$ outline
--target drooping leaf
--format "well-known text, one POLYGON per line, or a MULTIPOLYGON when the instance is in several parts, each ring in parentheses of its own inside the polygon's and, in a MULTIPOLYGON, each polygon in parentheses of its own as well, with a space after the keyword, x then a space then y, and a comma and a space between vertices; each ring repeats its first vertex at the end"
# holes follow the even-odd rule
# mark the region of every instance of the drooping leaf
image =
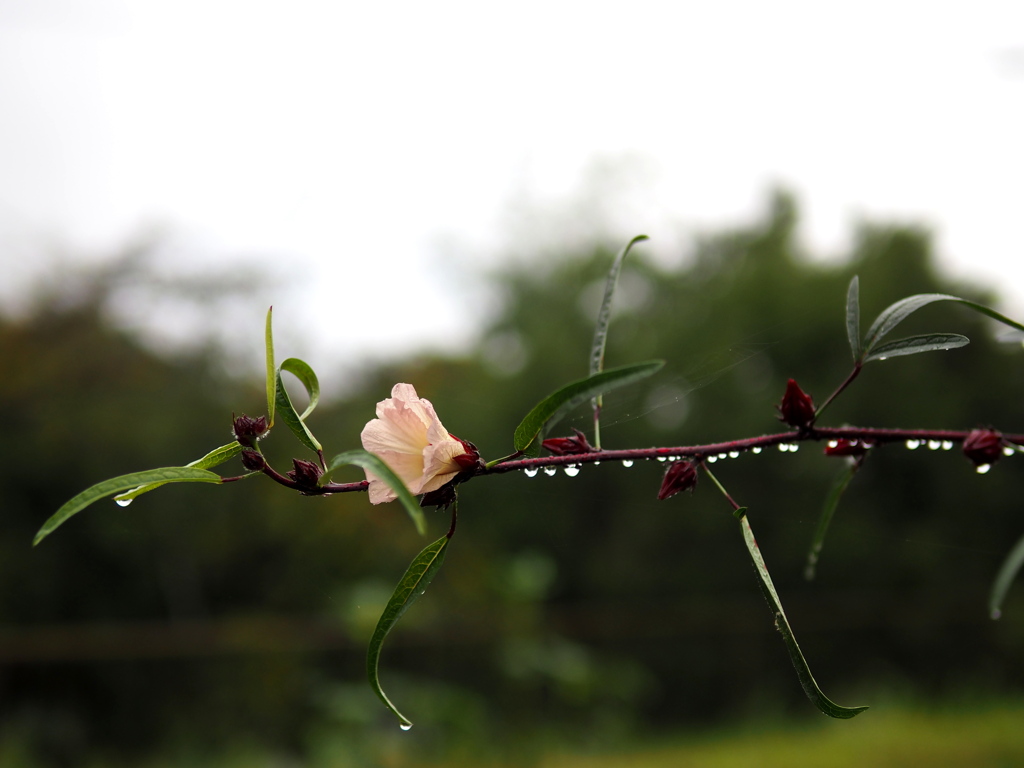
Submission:
POLYGON ((34 538, 33 545, 37 545, 68 519, 100 499, 122 491, 151 483, 194 482, 220 483, 222 477, 206 470, 192 467, 166 467, 127 474, 109 479, 88 488, 71 499, 46 521, 34 538))
POLYGON ((776 627, 780 631, 801 684, 806 694, 819 710, 830 717, 842 719, 851 718, 868 708, 864 706, 850 708, 841 706, 828 699, 816 683, 789 624, 765 563, 751 529, 747 515, 743 514, 739 517, 744 540, 758 576, 758 583, 775 616, 776 627))
POLYGON ((992 309, 968 300, 945 294, 918 294, 903 299, 894 303, 881 312, 868 330, 862 349, 862 354, 871 354, 881 339, 910 314, 927 305, 939 301, 953 301, 964 305, 1013 328, 1024 331, 1024 326, 992 309))
POLYGON ((323 476, 325 481, 333 471, 344 465, 355 465, 371 472, 382 480, 393 490, 404 507, 421 535, 426 534, 426 525, 422 509, 401 479, 379 457, 362 449, 355 449, 336 456, 331 460, 323 476))
POLYGON ((449 539, 446 534, 427 546, 415 557, 392 594, 378 622, 370 640, 367 656, 367 674, 370 685, 388 709, 396 715, 404 728, 412 727, 412 722, 399 711, 383 691, 379 678, 379 660, 383 643, 388 634, 407 609, 421 596, 439 570, 443 562, 449 539))
MULTIPOLYGON (((212 451, 199 459, 184 465, 189 468, 210 469, 220 465, 241 453, 243 447, 235 441, 212 451)), ((141 495, 162 486, 166 482, 155 482, 139 486, 124 493, 117 494, 113 499, 122 504, 129 502, 141 495)))
POLYGON ((948 350, 958 348, 969 344, 969 338, 959 334, 937 333, 913 336, 884 343, 877 346, 864 358, 864 363, 876 360, 883 360, 890 357, 905 356, 930 351, 948 350))
POLYGON ((300 441, 311 450, 319 455, 322 450, 322 446, 305 424, 305 420, 319 402, 320 389, 317 377, 310 366, 299 358, 288 358, 281 363, 276 374, 276 405, 282 419, 300 441), (281 377, 284 370, 296 376, 303 385, 309 398, 309 403, 302 414, 297 413, 281 377))
POLYGON ((854 360, 859 362, 862 354, 860 330, 859 285, 859 277, 855 275, 850 282, 848 289, 846 308, 846 324, 848 337, 854 360))
POLYGON ((999 570, 991 591, 989 603, 990 614, 993 619, 1001 618, 1002 607, 1005 597, 1010 587, 1024 563, 1024 536, 1016 544, 1004 561, 999 570))
POLYGON ((814 579, 816 566, 821 552, 826 534, 841 498, 857 471, 858 467, 855 463, 845 467, 837 477, 827 497, 812 541, 804 574, 806 579, 810 581, 814 579))
POLYGON ((527 456, 539 455, 543 436, 569 411, 597 395, 634 383, 652 375, 664 365, 664 361, 651 361, 607 370, 569 384, 546 398, 531 410, 515 430, 514 443, 516 450, 527 456))
POLYGON ((274 425, 277 387, 277 371, 275 361, 272 327, 272 305, 268 310, 265 325, 266 371, 266 388, 268 416, 268 429, 274 425))
MULTIPOLYGON (((631 240, 617 255, 613 262, 605 283, 605 289, 596 324, 591 350, 589 373, 593 375, 602 371, 604 367, 604 356, 608 331, 610 322, 612 301, 624 260, 633 246, 637 243, 648 239, 647 235, 638 235, 631 240)), ((601 446, 600 429, 600 413, 603 403, 602 395, 593 398, 594 420, 594 444, 599 450, 601 446)))

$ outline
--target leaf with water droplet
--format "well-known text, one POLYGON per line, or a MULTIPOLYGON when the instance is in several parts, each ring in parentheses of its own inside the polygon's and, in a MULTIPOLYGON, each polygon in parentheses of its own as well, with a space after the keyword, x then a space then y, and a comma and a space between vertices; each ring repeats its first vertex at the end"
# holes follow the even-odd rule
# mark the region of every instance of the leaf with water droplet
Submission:
POLYGON ((853 464, 844 468, 834 481, 827 497, 812 541, 804 574, 807 581, 814 580, 816 566, 821 552, 826 534, 841 498, 857 470, 859 465, 853 464))
POLYGON ((859 277, 855 275, 850 282, 848 289, 846 309, 846 322, 848 338, 855 362, 861 359, 862 351, 860 333, 859 286, 859 277))
POLYGON ((335 456, 330 462, 322 477, 322 481, 326 483, 332 472, 344 465, 355 465, 371 472, 387 484, 395 493, 412 520, 418 531, 423 536, 426 532, 426 525, 422 509, 401 479, 392 471, 390 467, 377 456, 362 449, 355 449, 335 456))
MULTIPOLYGON (((638 243, 648 239, 646 235, 637 235, 617 254, 606 280, 604 294, 599 311, 592 344, 589 371, 591 375, 602 372, 604 366, 604 357, 607 337, 610 321, 612 300, 624 260, 633 246, 638 243)), ((601 449, 599 417, 602 404, 602 397, 599 393, 593 400, 595 433, 595 447, 601 449)))
MULTIPOLYGON (((211 469, 222 464, 241 453, 243 447, 235 441, 212 451, 199 459, 184 465, 187 467, 203 469, 211 469)), ((115 501, 122 506, 127 506, 133 500, 139 496, 162 486, 166 482, 156 482, 137 487, 114 497, 115 501)))
POLYGON ((320 457, 323 447, 306 426, 305 421, 319 402, 320 388, 317 376, 308 364, 297 358, 288 358, 282 362, 276 373, 276 406, 283 420, 300 442, 320 457), (297 412, 285 387, 281 375, 285 371, 295 375, 303 385, 310 400, 301 415, 297 412))
POLYGON ((379 660, 383 643, 388 634, 407 609, 419 598, 438 572, 443 562, 449 539, 446 535, 427 546, 415 557, 396 587, 377 624, 369 644, 366 663, 368 679, 372 688, 388 709, 397 716, 401 725, 407 729, 412 726, 412 722, 399 711, 383 691, 379 678, 379 660))
POLYGON ((969 344, 969 339, 961 334, 933 333, 904 338, 879 345, 865 358, 864 363, 876 360, 881 361, 892 357, 905 356, 930 351, 943 351, 958 348, 969 344))
POLYGON ((775 624, 782 636, 801 684, 808 698, 825 714, 833 718, 846 719, 851 718, 868 708, 864 706, 850 708, 841 706, 833 702, 821 691, 814 678, 792 631, 749 523, 748 515, 744 514, 739 519, 744 540, 758 576, 758 583, 775 616, 775 624))
MULTIPOLYGON (((862 355, 879 355, 881 348, 876 346, 880 340, 908 316, 928 304, 940 301, 953 301, 964 305, 1015 329, 1024 331, 1024 326, 988 307, 954 296, 943 294, 917 294, 903 299, 891 305, 881 312, 868 330, 862 348, 862 355)), ((891 352, 888 354, 913 354, 913 352, 891 352)))
POLYGON ((568 384, 543 400, 529 412, 515 430, 514 443, 516 450, 528 457, 539 456, 544 435, 572 409, 598 395, 639 381, 652 375, 663 367, 664 361, 650 361, 604 371, 568 384))
POLYGON ((1002 606, 1008 591, 1024 563, 1024 536, 1015 545, 1002 564, 994 581, 989 600, 990 615, 994 618, 999 618, 1002 614, 1002 606))
POLYGON ((193 482, 221 483, 221 476, 206 470, 192 467, 164 467, 118 476, 94 485, 80 493, 61 506, 59 510, 46 521, 34 538, 33 547, 38 544, 71 517, 101 499, 125 490, 152 483, 193 482))

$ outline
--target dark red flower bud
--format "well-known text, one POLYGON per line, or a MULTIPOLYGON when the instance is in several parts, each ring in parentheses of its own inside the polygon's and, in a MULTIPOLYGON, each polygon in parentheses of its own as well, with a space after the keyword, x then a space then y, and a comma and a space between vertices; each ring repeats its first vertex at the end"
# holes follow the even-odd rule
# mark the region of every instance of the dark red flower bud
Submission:
POLYGON ((809 426, 813 421, 815 413, 815 408, 812 398, 807 394, 803 392, 795 380, 789 378, 786 391, 781 402, 777 407, 780 412, 779 419, 785 423, 798 428, 809 426))
POLYGON ((991 429, 976 429, 971 431, 964 440, 962 448, 968 459, 977 466, 990 465, 996 462, 1003 454, 1004 441, 1000 433, 991 429))
POLYGON ((569 455, 585 453, 592 453, 597 451, 588 441, 584 433, 579 430, 574 428, 575 436, 571 437, 561 437, 545 439, 542 443, 543 448, 544 448, 554 455, 569 455))
POLYGON ((697 471, 696 464, 691 461, 680 461, 672 464, 666 472, 657 497, 660 500, 664 500, 682 491, 688 490, 692 492, 697 483, 697 471))
POLYGON ((433 506, 440 510, 446 509, 457 499, 456 483, 450 482, 440 488, 422 495, 420 502, 421 507, 428 507, 433 506))
POLYGON ((824 450, 825 455, 832 456, 851 456, 856 457, 864 455, 871 446, 863 441, 855 439, 850 439, 840 438, 829 441, 824 450))
POLYGON ((298 485, 300 490, 317 490, 319 478, 322 474, 322 469, 316 464, 312 462, 300 459, 293 459, 293 470, 287 472, 287 476, 293 480, 298 485))
POLYGON ((250 448, 243 448, 241 455, 241 461, 246 470, 257 472, 262 471, 266 466, 266 461, 262 454, 257 450, 250 448))
POLYGON ((267 420, 265 416, 253 418, 244 414, 233 419, 233 430, 235 437, 240 444, 246 447, 252 448, 255 441, 265 434, 267 430, 267 420))
POLYGON ((473 443, 462 439, 454 435, 449 436, 460 442, 466 452, 452 458, 458 466, 464 470, 483 468, 484 463, 481 458, 479 451, 473 443))

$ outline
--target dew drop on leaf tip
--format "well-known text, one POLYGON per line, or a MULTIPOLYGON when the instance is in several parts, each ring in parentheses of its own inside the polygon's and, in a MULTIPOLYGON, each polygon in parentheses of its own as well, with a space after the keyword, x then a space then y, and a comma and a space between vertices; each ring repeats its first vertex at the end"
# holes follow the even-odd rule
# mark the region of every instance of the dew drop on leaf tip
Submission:
POLYGON ((130 505, 133 499, 128 498, 126 499, 115 499, 115 503, 119 506, 126 507, 130 505))
POLYGON ((412 724, 410 723, 402 723, 401 722, 400 727, 402 731, 408 731, 412 728, 412 724))

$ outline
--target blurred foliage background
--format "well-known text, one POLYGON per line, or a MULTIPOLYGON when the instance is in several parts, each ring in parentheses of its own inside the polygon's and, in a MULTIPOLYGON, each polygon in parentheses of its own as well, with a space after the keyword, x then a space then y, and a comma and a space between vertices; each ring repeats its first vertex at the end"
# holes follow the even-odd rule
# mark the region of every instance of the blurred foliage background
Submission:
MULTIPOLYGON (((145 274, 136 260, 76 281, 76 290, 44 291, 26 315, 0 315, 0 763, 13 766, 156 765, 156 756, 194 766, 210 755, 260 755, 239 765, 409 765, 427 762, 532 764, 555 744, 595 752, 754 718, 822 720, 804 697, 759 591, 731 511, 711 486, 657 503, 663 464, 587 467, 576 477, 514 474, 480 479, 463 486, 459 528, 440 576, 386 642, 382 663, 384 688, 418 726, 404 734, 364 683, 364 649, 380 610, 409 560, 424 545, 397 504, 373 509, 361 494, 309 499, 257 479, 219 488, 174 485, 121 508, 109 502, 87 510, 34 550, 32 534, 66 499, 99 480, 134 470, 185 463, 230 440, 231 413, 262 413, 261 381, 226 374, 216 346, 160 355, 109 321, 111 299, 124 276, 145 274)), ((879 448, 866 463, 840 506, 813 583, 801 575, 818 512, 840 462, 807 443, 795 454, 748 455, 716 465, 716 473, 749 514, 796 634, 823 690, 842 705, 883 703, 857 719, 885 718, 887 700, 1014 699, 1024 687, 1024 588, 1012 590, 1001 622, 986 617, 986 597, 996 570, 1024 526, 1017 513, 1024 466, 1010 457, 981 477, 958 452, 879 448)), ((678 268, 658 267, 635 248, 622 277, 606 356, 609 367, 659 357, 668 364, 650 383, 607 396, 601 432, 605 448, 696 444, 778 431, 774 408, 791 376, 820 401, 846 376, 851 362, 843 325, 846 283, 859 273, 864 321, 905 294, 938 291, 997 305, 995 292, 951 282, 935 271, 930 233, 916 227, 862 224, 845 259, 825 262, 801 250, 796 203, 777 192, 761 220, 699 239, 678 268)), ((531 406, 564 383, 586 374, 593 322, 616 243, 575 253, 548 253, 491 276, 497 301, 474 349, 459 357, 423 357, 363 370, 310 420, 328 455, 358 446, 358 433, 396 381, 408 381, 433 402, 446 427, 493 459, 510 451, 512 429, 531 406)), ((873 364, 827 414, 825 424, 1024 431, 1024 359, 1020 345, 997 341, 990 323, 960 307, 936 305, 910 318, 900 332, 964 332, 973 342, 965 349, 873 364)), ((262 445, 282 470, 303 449, 281 428, 262 445)), ((247 295, 259 290, 242 280, 216 283, 219 291, 247 295)), ((590 413, 583 409, 558 430, 590 429, 590 413)), ((259 339, 261 327, 236 332, 259 339)))

